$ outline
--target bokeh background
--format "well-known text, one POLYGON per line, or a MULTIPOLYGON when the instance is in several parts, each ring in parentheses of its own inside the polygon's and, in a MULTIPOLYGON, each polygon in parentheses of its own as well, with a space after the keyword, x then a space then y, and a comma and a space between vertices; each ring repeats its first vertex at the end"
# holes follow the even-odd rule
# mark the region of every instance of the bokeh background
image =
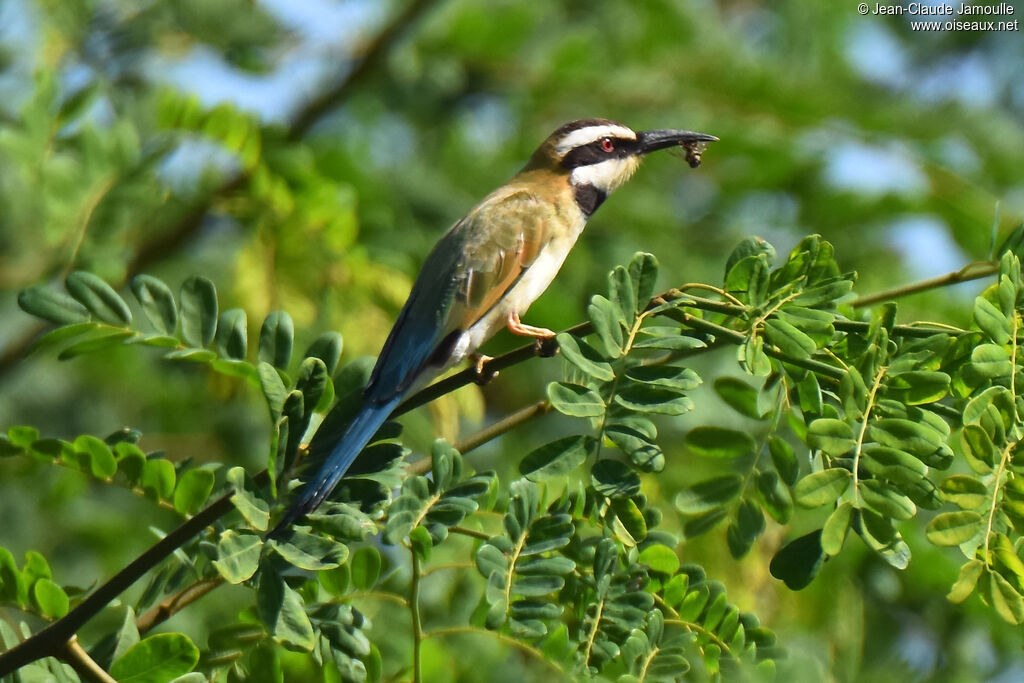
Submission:
MULTIPOLYGON (((16 307, 17 290, 87 268, 116 284, 145 271, 176 286, 190 273, 215 279, 223 306, 245 308, 253 335, 269 310, 286 309, 295 319, 300 348, 325 328, 342 331, 346 360, 377 352, 431 244, 476 201, 516 171, 546 134, 568 119, 595 116, 617 119, 636 129, 679 126, 720 136, 697 171, 667 154, 655 155, 595 216, 554 286, 530 311, 529 323, 561 329, 583 318, 590 295, 604 290, 606 272, 641 249, 657 255, 662 285, 721 281, 726 255, 741 238, 758 234, 784 253, 808 233, 833 242, 841 266, 859 273, 862 294, 949 272, 988 256, 993 243, 1024 218, 1024 40, 1020 31, 912 31, 911 17, 860 15, 853 0, 700 2, 696 0, 526 2, 471 0, 0 0, 0 428, 31 423, 48 436, 105 435, 126 425, 143 430, 146 450, 165 449, 171 457, 259 466, 268 430, 260 398, 237 381, 161 360, 153 350, 127 348, 62 363, 45 353, 24 357, 40 326, 16 307)), ((815 522, 798 518, 792 530, 772 527, 743 561, 729 559, 722 528, 685 544, 682 554, 725 582, 736 605, 758 614, 791 651, 791 673, 811 681, 1012 680, 1024 678, 1024 636, 976 602, 954 607, 943 596, 957 574, 950 555, 925 543, 919 525, 904 530, 915 560, 899 573, 857 546, 829 564, 807 590, 793 594, 768 574, 767 561, 786 538, 815 522)), ((52 560, 59 582, 86 586, 111 575, 177 519, 125 491, 36 463, 3 459, 0 463, 0 543, 18 557, 35 548, 52 560)), ((437 433, 454 439, 539 398, 560 364, 536 360, 482 389, 470 387, 406 419, 410 445, 422 447, 437 433)), ((699 411, 665 426, 669 469, 644 485, 667 502, 688 476, 688 456, 676 437, 698 421, 742 427, 706 386, 693 395, 699 411)), ((969 302, 983 285, 971 283, 910 297, 901 303, 900 319, 968 323, 969 302)), ((475 453, 473 465, 509 472, 521 455, 567 427, 552 415, 475 453)), ((478 643, 454 661, 432 652, 435 680, 470 679, 503 655, 478 643)), ((223 588, 170 624, 202 634, 233 599, 223 588)), ((741 373, 727 352, 700 361, 703 377, 741 373)), ((441 612, 457 585, 427 595, 441 612)), ((500 352, 516 343, 502 333, 488 348, 500 352)))

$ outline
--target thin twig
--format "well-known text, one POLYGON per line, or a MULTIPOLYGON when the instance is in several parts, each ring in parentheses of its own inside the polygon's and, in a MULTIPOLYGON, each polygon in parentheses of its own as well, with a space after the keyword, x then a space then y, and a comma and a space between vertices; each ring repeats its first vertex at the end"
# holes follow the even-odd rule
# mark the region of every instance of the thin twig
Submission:
POLYGON ((885 291, 857 298, 850 305, 855 308, 864 307, 879 302, 894 299, 932 289, 983 278, 995 274, 999 269, 999 264, 990 262, 984 261, 969 264, 958 270, 941 276, 924 280, 885 291))
POLYGON ((60 654, 59 659, 73 668, 82 680, 92 683, 118 683, 115 679, 98 664, 79 644, 77 637, 73 637, 65 643, 64 652, 60 654))
POLYGON ((136 619, 136 627, 140 635, 144 635, 151 629, 170 618, 185 607, 199 599, 224 583, 224 579, 218 576, 214 578, 202 579, 186 587, 174 595, 166 599, 143 614, 136 619))

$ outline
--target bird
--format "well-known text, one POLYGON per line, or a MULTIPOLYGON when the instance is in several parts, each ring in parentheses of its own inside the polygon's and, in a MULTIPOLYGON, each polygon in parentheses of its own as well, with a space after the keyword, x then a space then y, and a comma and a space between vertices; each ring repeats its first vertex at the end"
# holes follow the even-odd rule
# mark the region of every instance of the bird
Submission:
POLYGON ((664 129, 638 132, 609 119, 589 118, 568 122, 549 135, 515 176, 485 197, 446 232, 426 258, 410 294, 384 344, 363 393, 363 404, 321 465, 299 490, 297 496, 269 537, 280 537, 292 523, 316 509, 331 493, 362 450, 404 397, 447 369, 471 357, 483 343, 504 326, 513 334, 544 340, 556 336, 553 331, 523 323, 521 317, 552 282, 589 219, 609 195, 632 177, 646 153, 682 145, 692 166, 706 143, 719 140, 715 136, 686 130, 664 129))

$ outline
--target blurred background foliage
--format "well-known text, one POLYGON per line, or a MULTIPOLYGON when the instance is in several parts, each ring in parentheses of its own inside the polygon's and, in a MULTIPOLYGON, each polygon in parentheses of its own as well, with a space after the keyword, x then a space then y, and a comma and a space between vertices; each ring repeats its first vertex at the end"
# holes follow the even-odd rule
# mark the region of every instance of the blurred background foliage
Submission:
MULTIPOLYGON (((860 274, 859 292, 870 292, 950 271, 987 256, 993 240, 1024 218, 1024 43, 1019 32, 913 32, 906 17, 861 17, 853 3, 665 0, 530 3, 476 0, 222 0, 0 0, 0 413, 3 425, 34 424, 46 435, 106 434, 125 425, 142 429, 146 450, 166 449, 172 458, 258 466, 267 430, 258 397, 237 381, 163 361, 135 347, 63 364, 44 354, 23 358, 39 327, 15 306, 17 290, 86 268, 115 283, 148 271, 175 285, 194 272, 215 279, 224 305, 245 308, 251 326, 278 307, 295 317, 299 348, 327 328, 343 332, 346 360, 377 352, 428 250, 447 226, 516 170, 549 132, 569 119, 595 115, 621 120, 635 129, 680 126, 720 136, 696 172, 669 155, 653 156, 633 181, 600 209, 552 289, 530 310, 529 323, 558 329, 583 319, 589 296, 603 290, 607 271, 641 249, 659 257, 662 287, 697 281, 720 283, 726 255, 744 235, 762 235, 785 254, 803 235, 818 232, 835 245, 839 264, 860 274)), ((1023 636, 973 600, 955 607, 943 597, 957 573, 951 550, 936 549, 912 523, 904 532, 916 559, 899 573, 866 552, 843 552, 804 592, 792 593, 768 574, 768 560, 787 537, 775 526, 741 562, 730 559, 721 529, 684 545, 683 555, 727 583, 731 599, 772 627, 807 680, 1018 680, 1024 673, 1023 636)), ((167 529, 175 518, 128 493, 22 459, 0 460, 0 541, 18 556, 33 548, 49 558, 62 582, 89 584, 107 577, 152 541, 148 527, 167 529)), ((482 388, 470 387, 406 418, 411 444, 421 450, 437 433, 453 439, 542 397, 546 381, 560 376, 557 361, 535 361, 482 388)), ((567 428, 554 414, 473 454, 473 465, 508 472, 524 453, 567 428)), ((899 317, 966 324, 976 283, 907 298, 899 317)), ((456 664, 440 646, 427 652, 431 680, 472 676, 504 654, 489 643, 462 654, 456 664)), ((682 483, 696 479, 681 440, 665 439, 669 468, 644 487, 669 502, 682 483)), ((664 425, 667 434, 707 420, 747 429, 705 388, 693 394, 699 410, 664 425)), ((203 632, 232 597, 225 588, 176 618, 203 632)), ((425 596, 437 618, 458 602, 458 585, 438 585, 425 596)), ((731 351, 701 359, 701 375, 740 374, 731 351)), ((515 341, 499 335, 488 349, 501 352, 515 341)), ((373 619, 378 629, 394 629, 384 614, 373 619)), ((822 520, 796 520, 795 534, 822 520)))

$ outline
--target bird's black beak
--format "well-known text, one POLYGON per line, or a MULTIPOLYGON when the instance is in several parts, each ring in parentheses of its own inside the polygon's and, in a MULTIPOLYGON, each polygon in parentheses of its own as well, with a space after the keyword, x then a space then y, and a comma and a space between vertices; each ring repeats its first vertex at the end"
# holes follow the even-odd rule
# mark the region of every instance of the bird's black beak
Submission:
POLYGON ((717 137, 710 135, 691 131, 667 129, 669 130, 655 130, 638 132, 637 137, 640 146, 639 153, 643 154, 677 145, 689 143, 703 143, 719 141, 717 137))

